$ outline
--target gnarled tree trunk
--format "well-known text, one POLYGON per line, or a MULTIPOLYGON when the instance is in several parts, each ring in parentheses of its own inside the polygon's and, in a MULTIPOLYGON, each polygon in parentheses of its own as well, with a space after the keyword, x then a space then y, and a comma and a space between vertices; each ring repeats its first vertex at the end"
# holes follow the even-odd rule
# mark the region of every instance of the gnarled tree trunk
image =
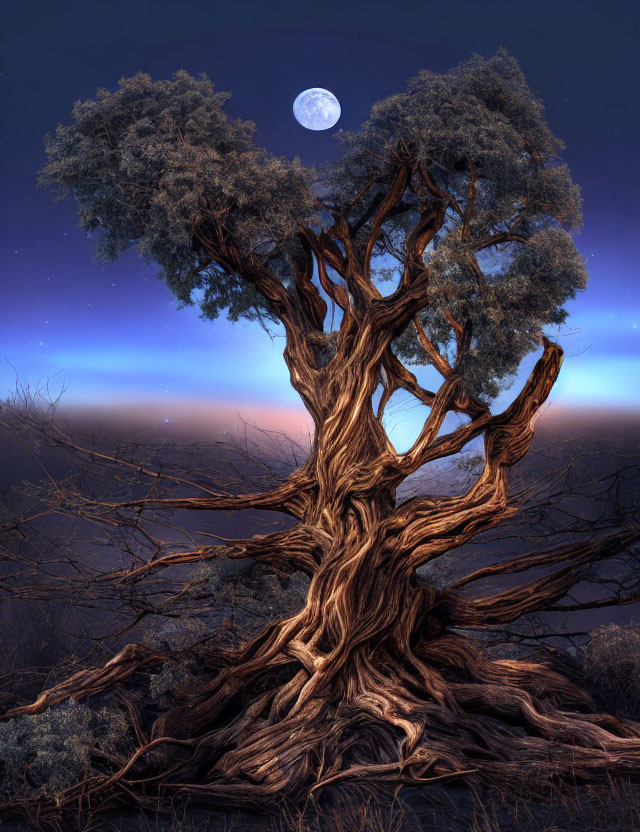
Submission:
MULTIPOLYGON (((139 727, 140 749, 116 774, 89 785, 89 793, 113 793, 146 781, 144 803, 156 781, 166 790, 213 796, 221 803, 262 806, 288 798, 300 800, 342 777, 407 784, 465 775, 483 775, 499 781, 515 777, 524 764, 547 776, 594 777, 639 769, 640 743, 637 725, 595 713, 590 697, 543 664, 489 659, 472 639, 451 628, 484 629, 509 622, 560 599, 588 565, 639 538, 637 530, 624 531, 595 544, 572 546, 491 567, 498 572, 515 572, 537 565, 564 563, 551 575, 493 596, 470 599, 453 587, 441 592, 416 580, 416 569, 513 513, 507 502, 505 468, 521 459, 533 438, 532 417, 547 397, 561 365, 561 349, 549 342, 523 390, 504 414, 475 413, 470 421, 445 436, 437 436, 458 387, 454 373, 433 399, 431 414, 413 447, 406 454, 396 454, 370 404, 383 362, 399 381, 392 359, 369 336, 359 350, 342 343, 332 364, 308 374, 299 387, 317 423, 313 447, 307 463, 271 494, 210 498, 198 507, 265 506, 287 511, 299 521, 288 530, 245 540, 216 552, 234 557, 250 556, 281 569, 303 569, 311 578, 306 605, 297 615, 277 623, 237 651, 222 651, 211 658, 212 680, 156 721, 148 738, 139 727), (480 432, 485 436, 485 466, 475 485, 464 495, 445 498, 415 497, 396 506, 395 489, 406 476, 431 459, 454 453, 480 432)), ((33 713, 70 695, 80 699, 104 691, 143 666, 164 660, 161 654, 133 644, 100 670, 83 672, 12 713, 33 713)), ((293 380, 304 377, 299 355, 288 353, 293 380)), ((196 558, 168 555, 145 568, 196 558)), ((460 585, 486 575, 486 568, 467 577, 460 585)), ((81 795, 81 787, 70 789, 64 801, 81 795)))

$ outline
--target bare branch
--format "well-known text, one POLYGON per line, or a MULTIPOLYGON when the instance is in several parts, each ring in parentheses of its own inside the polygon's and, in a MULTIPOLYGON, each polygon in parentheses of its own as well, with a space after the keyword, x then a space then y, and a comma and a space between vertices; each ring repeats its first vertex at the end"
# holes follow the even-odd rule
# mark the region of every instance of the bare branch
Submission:
POLYGON ((410 168, 403 164, 398 170, 385 196, 376 212, 367 244, 365 254, 363 266, 365 273, 369 273, 372 254, 376 242, 383 224, 392 208, 400 202, 410 180, 410 168))
POLYGON ((502 464, 514 464, 525 453, 533 435, 531 420, 546 399, 560 370, 563 352, 560 347, 544 338, 544 351, 522 390, 506 411, 493 417, 488 410, 453 432, 429 441, 415 444, 401 459, 402 472, 407 476, 428 462, 457 453, 470 441, 486 430, 492 438, 492 447, 504 454, 509 461, 502 464))
POLYGON ((237 538, 224 545, 199 547, 196 551, 169 553, 139 567, 105 574, 107 580, 117 579, 118 584, 136 581, 150 573, 173 565, 203 561, 224 557, 232 559, 251 558, 256 561, 273 567, 279 574, 286 574, 297 569, 312 577, 329 542, 321 531, 303 524, 297 524, 285 530, 263 535, 255 535, 250 538, 237 538))
MULTIPOLYGON (((583 609, 611 604, 609 599, 569 606, 553 606, 554 602, 563 598, 579 579, 587 574, 589 565, 605 558, 612 557, 640 539, 640 529, 634 527, 598 540, 569 547, 563 551, 543 553, 546 558, 524 566, 525 569, 535 565, 550 565, 562 559, 571 561, 566 567, 530 583, 477 599, 463 601, 453 614, 459 626, 492 627, 498 624, 508 624, 525 615, 533 612, 552 609, 558 610, 583 609)), ((631 597, 635 601, 640 597, 640 585, 637 585, 631 597)))

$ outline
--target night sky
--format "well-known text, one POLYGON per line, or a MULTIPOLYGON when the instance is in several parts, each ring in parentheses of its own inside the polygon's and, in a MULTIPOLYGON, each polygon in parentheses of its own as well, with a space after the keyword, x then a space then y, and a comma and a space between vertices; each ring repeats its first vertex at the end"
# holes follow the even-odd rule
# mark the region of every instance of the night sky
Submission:
MULTIPOLYGON (((445 72, 475 51, 488 58, 502 44, 518 59, 531 88, 543 98, 550 129, 568 145, 563 155, 584 195, 584 228, 575 240, 588 265, 590 287, 567 306, 571 315, 558 337, 567 357, 551 399, 555 407, 640 407, 640 246, 638 197, 640 116, 638 106, 640 5, 629 2, 456 2, 326 2, 322 4, 235 2, 27 2, 2 5, 0 84, 2 107, 2 244, 0 248, 0 401, 10 394, 18 381, 32 386, 49 382, 52 395, 66 388, 61 402, 69 406, 141 408, 160 425, 220 406, 265 421, 270 413, 282 425, 302 412, 301 402, 289 383, 281 336, 271 341, 258 324, 200 321, 196 308, 180 310, 165 286, 132 250, 111 266, 95 262, 92 242, 77 227, 73 198, 55 204, 49 191, 36 185, 37 172, 44 162, 43 135, 68 119, 74 101, 94 96, 99 85, 114 90, 120 77, 144 70, 159 80, 182 68, 193 74, 205 72, 220 89, 232 92, 228 113, 257 122, 256 143, 310 165, 338 154, 337 128, 357 129, 376 100, 400 90, 420 68, 445 72), (290 107, 298 92, 313 85, 330 89, 340 100, 343 115, 335 128, 320 133, 306 130, 294 120, 290 107)), ((412 420, 409 405, 395 409, 396 421, 412 420)))

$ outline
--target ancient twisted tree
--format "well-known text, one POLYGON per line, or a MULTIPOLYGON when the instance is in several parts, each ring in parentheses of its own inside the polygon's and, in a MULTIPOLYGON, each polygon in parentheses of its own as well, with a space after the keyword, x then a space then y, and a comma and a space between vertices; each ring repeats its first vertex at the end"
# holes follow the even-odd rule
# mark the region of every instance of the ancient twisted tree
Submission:
MULTIPOLYGON (((296 521, 285 531, 160 556, 117 577, 126 582, 176 563, 223 557, 249 557, 284 574, 300 569, 311 578, 306 605, 298 614, 270 625, 257 639, 210 657, 208 681, 155 721, 148 735, 137 722, 139 750, 110 773, 83 784, 94 800, 111 793, 150 795, 159 787, 233 803, 262 805, 285 796, 297 799, 343 777, 411 784, 470 773, 506 780, 526 765, 545 775, 593 778, 604 772, 637 771, 640 761, 638 725, 597 713, 588 695, 542 662, 490 659, 466 631, 485 631, 553 607, 595 564, 639 540, 640 530, 629 527, 599 539, 540 550, 476 570, 443 590, 419 580, 416 571, 514 514, 507 495, 507 469, 522 458, 532 442, 534 420, 560 372, 563 351, 542 332, 566 319, 563 303, 586 285, 585 265, 569 233, 581 226, 580 194, 559 154, 563 147, 544 121, 542 104, 528 87, 516 60, 502 49, 489 59, 475 56, 445 75, 422 70, 403 92, 376 103, 359 132, 341 134, 342 156, 317 172, 253 146, 252 123, 229 119, 223 110, 227 94, 181 70, 168 82, 141 73, 74 106, 71 123, 48 138, 43 180, 75 195, 81 227, 96 236, 98 254, 110 261, 134 244, 183 304, 197 303, 212 321, 220 313, 283 326, 291 382, 314 421, 311 455, 283 483, 266 492, 161 498, 151 494, 119 502, 85 501, 94 514, 115 523, 125 512, 159 508, 215 511, 252 508, 285 513, 296 521), (421 495, 398 502, 395 491, 406 478, 437 460, 457 454, 483 436, 483 467, 473 486, 458 496, 421 495), (386 404, 397 390, 407 391, 430 409, 419 435, 405 453, 394 449, 382 424, 386 404), (522 389, 503 412, 492 413, 490 404, 526 355, 541 347, 541 354, 522 389), (542 568, 543 574, 489 595, 473 594, 473 583, 490 575, 508 576, 542 568), (438 390, 425 389, 407 365, 431 365, 443 379, 438 390), (447 414, 458 414, 456 427, 444 429, 447 414)), ((34 713, 67 697, 89 698, 160 658, 152 649, 132 644, 104 667, 82 672, 13 713, 34 713)))

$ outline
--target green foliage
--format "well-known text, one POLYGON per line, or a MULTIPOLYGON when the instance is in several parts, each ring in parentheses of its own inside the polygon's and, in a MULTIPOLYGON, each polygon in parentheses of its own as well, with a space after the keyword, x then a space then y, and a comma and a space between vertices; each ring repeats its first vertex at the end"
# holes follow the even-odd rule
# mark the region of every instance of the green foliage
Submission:
MULTIPOLYGON (((286 577, 277 576, 269 566, 257 563, 237 571, 230 571, 227 560, 214 559, 198 564, 193 571, 188 591, 183 596, 189 611, 178 619, 158 622, 143 635, 143 643, 160 650, 187 650, 204 640, 219 647, 232 647, 259 634, 270 622, 294 615, 304 607, 310 578, 298 571, 286 577)), ((151 677, 154 689, 160 695, 168 693, 171 688, 170 681, 193 671, 189 665, 176 665, 172 663, 164 666, 157 678, 151 677)))
POLYGON ((462 456, 457 463, 457 467, 462 471, 467 472, 478 473, 482 466, 484 461, 483 455, 478 453, 462 456))
MULTIPOLYGON (((473 334, 471 348, 462 362, 461 371, 468 390, 478 397, 493 398, 506 386, 525 356, 540 345, 542 328, 563 323, 568 314, 561 305, 577 291, 586 288, 587 275, 582 258, 568 233, 560 228, 550 228, 536 232, 526 245, 516 245, 511 261, 498 273, 479 286, 470 278, 465 265, 468 260, 468 246, 453 239, 443 241, 431 258, 432 279, 429 291, 429 305, 418 316, 431 341, 452 360, 455 356, 455 340, 453 330, 445 316, 446 308, 456 321, 470 320, 473 334)), ((409 364, 424 364, 428 359, 410 327, 394 343, 395 352, 409 364)))
POLYGON ((159 624, 155 622, 153 628, 145 631, 141 641, 148 646, 160 650, 188 650, 200 641, 208 634, 209 630, 206 622, 199 617, 184 615, 178 620, 174 619, 164 620, 159 624))
POLYGON ((70 699, 37 715, 23 715, 0 724, 0 798, 9 799, 15 795, 24 794, 26 769, 28 783, 34 791, 45 793, 58 792, 82 780, 88 772, 92 750, 96 748, 113 753, 127 747, 132 750, 127 721, 120 711, 104 707, 98 711, 70 699))
POLYGON ((228 307, 230 319, 255 316, 256 309, 266 313, 263 297, 239 279, 233 268, 224 269, 213 263, 207 245, 229 257, 229 249, 239 251, 245 259, 252 253, 275 257, 301 221, 309 221, 314 210, 313 175, 296 160, 275 157, 252 143, 254 123, 229 119, 222 108, 230 95, 215 91, 213 83, 203 75, 197 80, 184 71, 175 72, 172 81, 154 81, 145 72, 120 80, 117 91, 98 90, 97 99, 76 102, 70 125, 58 125, 55 135, 45 137, 48 162, 41 174, 41 183, 58 186, 61 197, 71 190, 77 200, 80 227, 90 233, 98 232, 97 256, 109 262, 134 244, 147 261, 161 265, 160 276, 183 304, 191 303, 193 290, 202 289, 202 310, 207 317, 215 318, 220 310, 228 307))
MULTIPOLYGON (((355 196, 371 182, 368 192, 371 199, 389 187, 401 164, 424 165, 436 190, 452 195, 463 214, 471 204, 465 232, 459 211, 449 204, 445 224, 425 252, 423 260, 430 273, 430 285, 420 319, 429 338, 452 360, 455 356, 455 334, 445 315, 445 309, 459 322, 471 321, 473 337, 471 349, 461 369, 467 389, 478 397, 492 398, 509 382, 524 356, 539 346, 542 328, 562 323, 567 315, 561 304, 586 287, 586 267, 568 232, 578 230, 582 222, 580 189, 572 183, 569 168, 557 158, 564 144, 553 136, 544 120, 542 103, 529 89, 517 61, 502 48, 488 60, 476 55, 445 75, 424 70, 408 82, 407 90, 377 102, 359 132, 339 132, 344 152, 342 158, 324 167, 322 173, 332 199, 355 219, 362 210, 361 200, 352 206, 355 196), (526 241, 490 245, 491 239, 511 229, 526 241), (468 199, 473 165, 475 173, 475 200, 468 199)), ((439 203, 437 195, 413 172, 411 189, 403 198, 404 211, 386 221, 374 253, 394 265, 397 280, 406 259, 405 236, 419 219, 419 212, 439 203)), ((410 365, 430 362, 411 326, 394 343, 394 352, 410 365)), ((371 220, 360 227, 360 239, 363 243, 371 228, 371 220)), ((389 280, 390 266, 376 270, 380 279, 389 280)))
MULTIPOLYGON (((343 211, 354 230, 356 251, 364 252, 377 206, 403 165, 410 169, 410 181, 399 205, 384 223, 373 250, 376 265, 370 276, 383 282, 398 277, 407 259, 406 238, 422 216, 446 208, 444 224, 422 256, 430 281, 419 316, 428 336, 452 362, 455 357, 455 333, 447 317, 472 326, 472 345, 460 368, 468 392, 488 400, 509 384, 523 357, 538 346, 543 328, 561 325, 567 314, 562 305, 586 286, 586 267, 569 234, 581 228, 581 193, 559 156, 564 146, 545 123, 543 103, 528 86, 517 60, 501 47, 490 59, 475 55, 444 75, 424 70, 408 81, 406 90, 377 102, 359 131, 339 132, 343 156, 323 166, 320 179, 297 160, 280 159, 253 145, 253 123, 228 119, 223 108, 230 94, 216 91, 210 79, 178 71, 171 81, 154 81, 144 72, 121 80, 117 91, 98 90, 97 99, 76 102, 70 123, 45 140, 48 159, 40 180, 73 193, 78 203, 80 227, 97 236, 97 255, 109 261, 132 245, 161 268, 160 276, 183 305, 197 301, 204 317, 214 319, 225 308, 230 319, 278 320, 248 275, 246 266, 266 267, 291 291, 291 257, 301 255, 296 234, 300 224, 319 229, 333 210, 343 211), (502 240, 510 232, 517 240, 502 240)), ((397 356, 410 364, 429 363, 411 325, 393 343, 397 356)))
POLYGON ((503 47, 489 60, 476 55, 445 75, 423 70, 408 82, 406 92, 395 94, 374 104, 369 118, 357 132, 339 131, 338 135, 343 147, 343 157, 323 167, 323 179, 335 201, 350 205, 374 172, 378 178, 378 187, 387 183, 394 174, 398 163, 390 152, 395 150, 411 161, 421 161, 431 168, 437 185, 465 200, 469 178, 468 159, 475 165, 478 177, 477 186, 475 230, 484 230, 512 217, 515 203, 527 198, 530 219, 554 216, 568 228, 576 230, 581 224, 579 187, 572 184, 567 166, 558 163, 541 169, 534 164, 536 154, 552 162, 565 145, 553 136, 543 117, 543 104, 528 87, 517 61, 503 47))

